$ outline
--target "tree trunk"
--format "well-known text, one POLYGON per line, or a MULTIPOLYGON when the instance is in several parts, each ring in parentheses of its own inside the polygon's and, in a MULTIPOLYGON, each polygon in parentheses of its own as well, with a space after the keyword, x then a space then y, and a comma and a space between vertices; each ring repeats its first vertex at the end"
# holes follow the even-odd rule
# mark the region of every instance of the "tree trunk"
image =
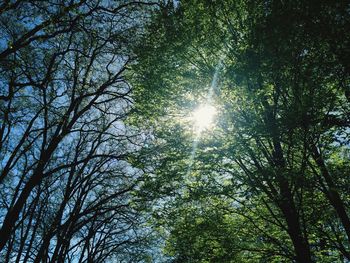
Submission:
POLYGON ((320 168, 321 174, 325 181, 327 185, 328 189, 326 189, 327 191, 327 196, 331 204, 334 208, 344 228, 348 238, 349 243, 350 241, 350 220, 345 208, 345 206, 337 190, 336 191, 336 186, 327 168, 321 155, 315 145, 312 148, 312 155, 319 168, 320 168))
POLYGON ((288 229, 288 233, 292 241, 294 248, 296 256, 296 261, 300 263, 308 263, 313 262, 311 258, 311 254, 309 244, 307 238, 303 234, 301 224, 300 226, 299 216, 296 210, 293 198, 290 189, 286 180, 281 180, 280 184, 281 198, 279 206, 284 216, 287 223, 288 229))

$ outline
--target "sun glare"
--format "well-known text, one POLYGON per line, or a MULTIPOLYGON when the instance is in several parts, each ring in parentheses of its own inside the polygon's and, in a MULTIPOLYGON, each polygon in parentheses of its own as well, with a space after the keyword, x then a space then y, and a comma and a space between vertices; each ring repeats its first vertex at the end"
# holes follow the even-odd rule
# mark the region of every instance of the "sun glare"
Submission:
POLYGON ((192 116, 194 123, 196 132, 199 133, 210 128, 212 126, 216 112, 216 108, 211 105, 201 105, 193 112, 193 116, 192 116))

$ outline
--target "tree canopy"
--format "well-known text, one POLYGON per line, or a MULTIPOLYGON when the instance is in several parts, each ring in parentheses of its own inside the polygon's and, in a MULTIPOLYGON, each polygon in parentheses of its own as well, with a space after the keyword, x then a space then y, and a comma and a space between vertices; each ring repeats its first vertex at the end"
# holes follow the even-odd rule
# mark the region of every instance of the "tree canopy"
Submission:
POLYGON ((232 262, 350 262, 350 76, 350 5, 348 1, 304 0, 186 0, 132 1, 93 0, 49 1, 5 0, 0 6, 0 262, 199 262, 203 263, 232 262))
POLYGON ((136 103, 142 106, 139 118, 146 118, 155 135, 155 143, 147 150, 149 157, 143 160, 151 168, 149 181, 144 194, 153 196, 155 187, 160 203, 155 208, 156 219, 165 230, 166 250, 176 262, 341 262, 349 260, 350 225, 348 196, 349 152, 349 69, 349 4, 344 1, 181 1, 175 5, 169 4, 155 14, 139 53, 140 61, 135 66, 136 103), (202 133, 198 138, 190 128, 186 119, 197 105, 211 102, 218 110, 215 128, 202 133))

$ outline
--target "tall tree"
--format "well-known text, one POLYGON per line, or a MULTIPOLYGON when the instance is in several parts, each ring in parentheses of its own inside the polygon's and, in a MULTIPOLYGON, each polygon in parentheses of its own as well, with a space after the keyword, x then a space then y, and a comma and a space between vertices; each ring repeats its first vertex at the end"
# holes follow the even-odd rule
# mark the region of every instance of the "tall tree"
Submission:
POLYGON ((181 200, 187 192, 192 193, 196 187, 202 195, 212 195, 213 186, 209 182, 214 178, 230 178, 231 183, 220 190, 220 195, 239 201, 239 207, 243 210, 252 203, 258 207, 256 211, 265 211, 259 226, 263 231, 263 224, 276 226, 280 233, 272 235, 276 240, 264 238, 264 242, 280 246, 280 253, 288 260, 291 251, 291 258, 298 262, 331 261, 349 258, 348 212, 347 191, 344 187, 348 182, 346 176, 349 145, 349 103, 347 95, 349 77, 343 57, 348 57, 348 51, 338 39, 348 39, 347 32, 349 20, 348 4, 344 2, 310 1, 186 1, 164 9, 156 16, 145 41, 148 45, 140 53, 141 61, 136 67, 139 77, 135 83, 140 96, 136 98, 147 117, 154 116, 153 128, 160 141, 156 139, 150 165, 160 177, 157 182, 156 175, 150 176, 150 185, 155 184, 160 190, 161 197, 171 201, 177 194, 181 200), (185 128, 185 118, 199 101, 205 101, 206 94, 200 99, 200 93, 209 93, 212 79, 219 69, 221 74, 219 88, 214 89, 213 98, 220 112, 216 130, 192 144, 196 138, 185 128), (286 250, 283 246, 286 233, 289 239, 286 250), (245 193, 238 198, 233 193, 245 193), (329 41, 336 36, 336 42, 329 41), (328 31, 320 30, 324 26, 328 31))
POLYGON ((0 117, 0 257, 6 262, 99 262, 121 258, 138 261, 138 251, 142 251, 142 243, 147 231, 139 232, 143 221, 143 216, 132 203, 132 194, 141 181, 141 171, 131 167, 127 160, 129 154, 138 150, 138 145, 144 140, 135 129, 127 127, 124 122, 132 103, 130 95, 131 89, 125 74, 127 67, 134 59, 132 45, 138 43, 141 29, 147 18, 147 11, 154 4, 147 1, 28 1, 3 1, 0 7, 0 72, 0 117))

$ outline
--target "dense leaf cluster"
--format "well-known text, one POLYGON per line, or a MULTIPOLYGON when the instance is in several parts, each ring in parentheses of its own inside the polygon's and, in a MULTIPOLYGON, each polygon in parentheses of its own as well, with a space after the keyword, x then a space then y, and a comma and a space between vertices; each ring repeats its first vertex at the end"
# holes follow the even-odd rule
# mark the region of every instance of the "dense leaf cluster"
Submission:
POLYGON ((217 1, 193 0, 166 5, 155 14, 141 49, 136 51, 140 59, 135 66, 135 101, 141 111, 137 118, 148 120, 146 127, 152 127, 155 137, 154 144, 146 147, 143 162, 149 169, 148 179, 143 189, 143 197, 156 196, 160 200, 154 207, 155 219, 166 239, 165 250, 174 262, 346 262, 350 260, 349 165, 350 63, 349 54, 350 4, 346 1, 261 1, 239 0, 217 1), (214 74, 220 76, 212 98, 219 110, 215 129, 202 135, 200 139, 194 137, 188 129, 189 123, 183 121, 199 101, 205 101, 214 74))

